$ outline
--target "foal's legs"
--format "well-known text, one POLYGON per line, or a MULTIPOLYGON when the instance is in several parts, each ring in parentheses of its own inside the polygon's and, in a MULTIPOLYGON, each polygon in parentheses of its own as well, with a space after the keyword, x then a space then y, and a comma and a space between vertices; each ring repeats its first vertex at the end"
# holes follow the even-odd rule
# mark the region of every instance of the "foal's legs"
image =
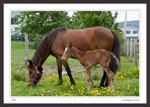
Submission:
POLYGON ((104 66, 104 70, 105 70, 108 77, 108 87, 111 88, 112 92, 116 91, 114 89, 114 74, 110 69, 108 66, 104 66))
POLYGON ((95 87, 96 87, 92 79, 91 78, 91 67, 86 67, 87 78, 88 84, 88 90, 90 90, 90 81, 95 89, 95 87))
POLYGON ((56 58, 57 62, 57 66, 59 78, 59 83, 57 84, 61 85, 62 83, 62 63, 60 59, 61 58, 56 58))
POLYGON ((101 58, 100 63, 105 71, 107 75, 108 79, 108 87, 111 88, 112 92, 114 92, 114 73, 110 70, 109 66, 109 62, 110 58, 108 57, 102 57, 102 60, 101 58))
POLYGON ((71 85, 75 85, 75 83, 72 76, 71 71, 67 62, 68 61, 64 61, 63 64, 64 65, 66 70, 71 82, 71 85))

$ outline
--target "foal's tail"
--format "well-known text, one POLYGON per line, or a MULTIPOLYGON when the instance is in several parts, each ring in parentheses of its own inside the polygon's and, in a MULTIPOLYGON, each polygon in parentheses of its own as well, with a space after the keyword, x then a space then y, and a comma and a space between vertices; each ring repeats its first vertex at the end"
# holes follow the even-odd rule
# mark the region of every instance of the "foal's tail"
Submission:
POLYGON ((111 56, 115 59, 118 67, 117 68, 118 72, 119 71, 121 70, 120 65, 120 63, 118 59, 115 55, 115 53, 114 55, 111 51, 111 56))

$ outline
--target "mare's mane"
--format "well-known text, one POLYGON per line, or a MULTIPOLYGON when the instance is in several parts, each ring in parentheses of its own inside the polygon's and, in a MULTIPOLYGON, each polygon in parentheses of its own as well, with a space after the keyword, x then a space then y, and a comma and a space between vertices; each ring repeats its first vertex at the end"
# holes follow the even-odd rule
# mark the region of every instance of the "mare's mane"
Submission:
POLYGON ((45 61, 48 56, 50 55, 48 54, 52 54, 51 48, 55 39, 58 35, 58 33, 63 32, 64 32, 68 29, 67 28, 61 27, 59 28, 57 28, 49 33, 42 39, 37 47, 34 55, 32 59, 32 60, 34 63, 35 64, 40 63, 42 59, 43 60, 45 61))

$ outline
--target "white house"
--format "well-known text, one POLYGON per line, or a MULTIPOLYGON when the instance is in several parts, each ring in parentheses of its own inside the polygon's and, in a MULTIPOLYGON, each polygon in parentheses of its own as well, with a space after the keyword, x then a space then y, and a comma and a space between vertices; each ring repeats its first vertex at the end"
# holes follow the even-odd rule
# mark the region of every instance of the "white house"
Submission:
MULTIPOLYGON (((138 28, 133 26, 130 26, 126 28, 126 38, 139 38, 139 29, 138 28)), ((121 29, 123 32, 124 35, 124 28, 121 29)))
POLYGON ((11 11, 11 35, 14 35, 16 33, 21 33, 14 28, 19 27, 19 25, 15 23, 18 21, 18 18, 14 17, 19 14, 19 11, 11 11))

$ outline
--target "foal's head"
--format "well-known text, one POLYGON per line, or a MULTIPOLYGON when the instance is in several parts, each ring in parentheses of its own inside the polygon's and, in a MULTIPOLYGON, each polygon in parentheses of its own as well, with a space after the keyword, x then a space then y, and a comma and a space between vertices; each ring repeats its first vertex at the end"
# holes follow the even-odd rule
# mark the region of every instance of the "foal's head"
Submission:
POLYGON ((40 81, 42 74, 42 72, 43 68, 41 67, 35 67, 32 62, 33 61, 28 60, 29 62, 29 66, 28 64, 27 69, 29 73, 29 80, 28 81, 30 86, 36 86, 36 84, 40 81))
POLYGON ((68 58, 72 56, 72 51, 71 47, 72 49, 72 44, 70 43, 71 44, 67 44, 67 45, 64 52, 62 57, 61 58, 62 61, 64 61, 68 59, 68 58))

